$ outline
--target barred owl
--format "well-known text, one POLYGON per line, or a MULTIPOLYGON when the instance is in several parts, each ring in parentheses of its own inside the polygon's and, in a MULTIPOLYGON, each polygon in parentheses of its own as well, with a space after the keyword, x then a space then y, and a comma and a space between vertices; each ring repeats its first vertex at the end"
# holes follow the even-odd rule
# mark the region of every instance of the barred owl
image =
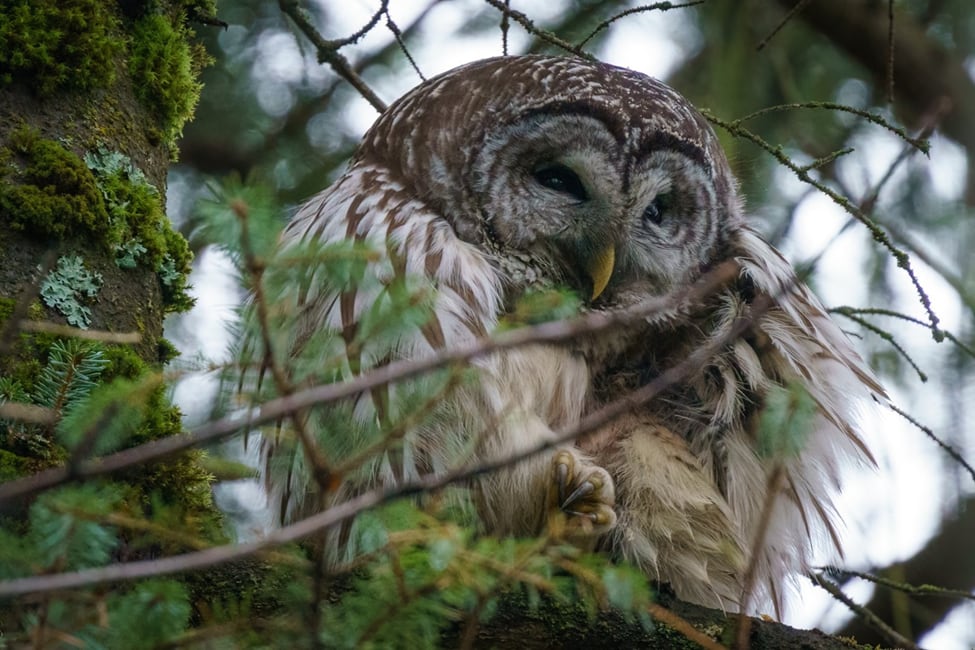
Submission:
MULTIPOLYGON (((622 309, 689 284, 726 259, 741 265, 737 279, 691 312, 652 316, 623 335, 560 346, 539 344, 501 351, 473 360, 478 380, 453 387, 432 417, 410 424, 393 445, 384 447, 366 475, 348 479, 336 498, 532 448, 594 409, 655 376, 696 347, 718 337, 763 294, 773 306, 701 368, 659 397, 576 444, 567 444, 476 480, 470 485, 484 532, 499 535, 537 535, 554 511, 562 512, 572 538, 629 559, 687 600, 736 609, 773 463, 759 452, 754 428, 770 389, 800 381, 816 404, 817 420, 800 454, 785 463, 782 491, 755 564, 759 580, 773 600, 784 577, 804 568, 815 536, 834 532, 831 497, 841 462, 870 458, 851 421, 854 402, 882 390, 818 302, 800 285, 782 256, 747 226, 732 174, 713 132, 699 113, 673 89, 645 75, 597 62, 544 56, 493 58, 468 64, 423 83, 388 108, 368 132, 344 175, 301 208, 284 233, 285 247, 308 241, 380 241, 382 252, 368 266, 374 284, 340 288, 315 275, 302 287, 296 348, 323 327, 340 332, 346 342, 344 379, 396 358, 418 358, 489 335, 526 292, 553 286, 574 290, 588 310, 622 309), (386 285, 419 279, 434 288, 431 319, 401 332, 384 348, 355 338, 362 320, 386 285)), ((287 473, 267 475, 272 502, 283 520, 296 519, 315 501, 299 454, 293 454, 287 473)), ((395 421, 388 390, 361 395, 352 407, 357 421, 395 421)), ((269 439, 263 451, 270 464, 284 452, 269 439)))

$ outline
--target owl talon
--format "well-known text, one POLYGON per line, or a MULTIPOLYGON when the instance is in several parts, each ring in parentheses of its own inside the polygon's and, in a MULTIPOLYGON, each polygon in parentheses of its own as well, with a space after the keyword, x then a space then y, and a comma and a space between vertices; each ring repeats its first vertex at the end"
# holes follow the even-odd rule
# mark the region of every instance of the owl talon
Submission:
POLYGON ((569 469, 569 465, 562 461, 558 454, 556 457, 556 479, 558 491, 558 500, 560 504, 565 504, 566 502, 565 494, 567 489, 569 469))
POLYGON ((568 512, 568 507, 573 503, 583 497, 587 496, 595 491, 596 487, 591 481, 586 481, 577 487, 574 492, 562 500, 560 508, 568 512))
POLYGON ((615 492, 612 480, 606 471, 572 450, 565 449, 558 451, 553 459, 553 478, 549 500, 551 514, 564 516, 556 519, 563 522, 558 528, 564 528, 565 534, 574 537, 597 537, 612 528, 616 524, 615 503, 615 492))

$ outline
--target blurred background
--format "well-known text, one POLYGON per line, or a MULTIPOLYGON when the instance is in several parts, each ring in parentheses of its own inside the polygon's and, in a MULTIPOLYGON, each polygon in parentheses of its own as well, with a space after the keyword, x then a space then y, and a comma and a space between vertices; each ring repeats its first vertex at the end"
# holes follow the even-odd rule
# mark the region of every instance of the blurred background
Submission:
MULTIPOLYGON (((846 558, 822 557, 822 563, 884 576, 892 580, 949 588, 972 594, 975 574, 975 472, 950 454, 975 463, 974 315, 975 311, 975 165, 975 12, 969 0, 807 0, 665 3, 652 9, 619 1, 513 0, 509 4, 535 26, 583 48, 604 61, 659 77, 720 119, 731 121, 772 106, 813 102, 841 104, 877 115, 913 135, 931 132, 929 156, 915 150, 899 136, 860 115, 819 106, 764 112, 742 124, 801 166, 819 161, 811 175, 866 212, 909 257, 941 329, 951 335, 937 342, 927 312, 906 273, 862 224, 755 144, 717 129, 740 181, 753 223, 802 271, 827 306, 845 310, 835 316, 883 380, 901 414, 879 407, 863 411, 864 427, 880 468, 849 468, 839 504, 845 520, 846 558)), ((207 183, 234 175, 273 186, 283 204, 293 206, 331 183, 378 112, 328 66, 274 1, 220 0, 217 16, 227 27, 201 26, 197 30, 213 58, 195 120, 186 127, 179 159, 169 174, 169 214, 194 244, 196 201, 208 195, 207 183)), ((511 19, 503 37, 501 0, 308 0, 302 3, 325 39, 348 38, 381 12, 374 27, 339 51, 384 102, 390 102, 421 81, 463 63, 508 52, 558 51, 511 19)), ((240 291, 222 254, 195 243, 194 310, 167 322, 167 335, 198 368, 224 360, 240 291)), ((963 597, 914 597, 858 579, 836 576, 852 599, 868 605, 926 648, 953 649, 975 646, 975 604, 963 597)), ((785 623, 853 634, 863 643, 875 638, 829 595, 806 582, 785 623)), ((263 492, 255 480, 221 485, 218 497, 245 539, 263 530, 263 492)), ((217 384, 209 373, 186 374, 175 393, 189 420, 204 419, 217 384)), ((244 453, 231 443, 228 455, 244 453)))

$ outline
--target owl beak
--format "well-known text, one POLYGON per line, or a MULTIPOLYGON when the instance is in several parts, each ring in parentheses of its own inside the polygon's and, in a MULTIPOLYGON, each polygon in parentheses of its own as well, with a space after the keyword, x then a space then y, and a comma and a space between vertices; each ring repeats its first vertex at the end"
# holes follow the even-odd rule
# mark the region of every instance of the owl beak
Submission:
POLYGON ((591 299, 594 300, 603 292, 608 284, 614 269, 615 261, 615 248, 612 244, 608 246, 592 257, 588 261, 586 270, 593 284, 593 289, 591 299))

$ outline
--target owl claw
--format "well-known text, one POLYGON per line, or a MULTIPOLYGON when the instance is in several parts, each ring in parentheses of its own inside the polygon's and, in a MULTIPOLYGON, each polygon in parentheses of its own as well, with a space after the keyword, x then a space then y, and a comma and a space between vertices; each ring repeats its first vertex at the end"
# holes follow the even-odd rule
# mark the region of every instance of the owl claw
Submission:
POLYGON ((557 454, 555 463, 556 465, 556 479, 558 490, 558 499, 559 503, 565 505, 566 501, 565 493, 567 488, 569 469, 569 465, 560 460, 557 454))
POLYGON ((588 495, 594 492, 596 488, 594 484, 590 481, 586 481, 577 487, 575 491, 567 497, 563 499, 560 508, 568 512, 569 505, 583 497, 588 495))
POLYGON ((615 502, 614 483, 606 471, 573 450, 564 449, 557 452, 553 460, 554 474, 549 499, 551 515, 562 514, 564 533, 572 537, 598 537, 613 527, 616 522, 616 515, 613 509, 615 502))

